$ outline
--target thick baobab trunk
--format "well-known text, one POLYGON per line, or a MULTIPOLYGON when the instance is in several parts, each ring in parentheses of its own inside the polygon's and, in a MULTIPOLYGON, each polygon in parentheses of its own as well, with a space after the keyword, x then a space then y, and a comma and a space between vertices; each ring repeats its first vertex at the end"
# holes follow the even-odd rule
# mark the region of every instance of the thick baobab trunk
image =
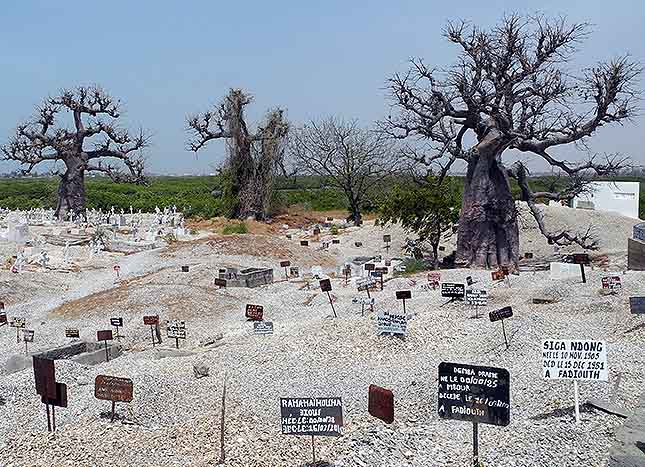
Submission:
POLYGON ((350 200, 350 216, 346 219, 350 222, 354 223, 355 227, 361 225, 362 217, 360 211, 360 201, 354 200, 350 200))
POLYGON ((503 265, 517 266, 519 252, 519 235, 515 205, 511 192, 508 176, 500 161, 501 149, 495 148, 487 151, 485 147, 480 149, 479 154, 469 161, 458 233, 456 262, 463 265, 493 268, 503 265))
POLYGON ((85 189, 84 178, 85 172, 83 162, 79 159, 70 159, 66 161, 66 171, 61 177, 58 192, 58 200, 55 215, 60 219, 65 219, 70 211, 76 216, 85 216, 85 189))

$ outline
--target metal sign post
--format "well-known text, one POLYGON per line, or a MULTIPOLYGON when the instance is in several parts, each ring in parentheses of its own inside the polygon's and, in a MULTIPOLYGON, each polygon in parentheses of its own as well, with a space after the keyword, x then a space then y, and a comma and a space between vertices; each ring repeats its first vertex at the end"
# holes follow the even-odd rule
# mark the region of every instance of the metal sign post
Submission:
POLYGON ((507 369, 443 362, 439 365, 438 404, 438 414, 440 418, 445 419, 468 421, 473 424, 473 467, 480 467, 479 456, 478 436, 480 423, 501 426, 507 426, 510 422, 510 376, 507 369))
POLYGON ((122 316, 117 318, 110 318, 110 323, 114 328, 115 326, 117 340, 120 340, 120 337, 119 328, 123 326, 123 320, 122 316))
POLYGON ((411 291, 409 290, 405 290, 403 291, 396 291, 396 299, 398 300, 402 300, 403 310, 405 316, 406 314, 406 309, 405 302, 406 304, 406 299, 411 299, 411 291))
POLYGON ((109 353, 107 340, 113 340, 112 330, 103 330, 101 331, 97 331, 97 341, 104 341, 105 346, 106 362, 109 362, 109 353))
POLYGON ((322 291, 327 293, 329 301, 330 304, 335 318, 337 318, 338 317, 334 306, 330 292, 332 289, 331 283, 330 279, 324 279, 319 282, 322 291))
POLYGON ((588 253, 579 253, 571 255, 572 263, 580 265, 580 269, 582 281, 582 283, 586 283, 585 267, 584 269, 585 264, 590 264, 590 259, 588 253))
POLYGON ((281 261, 280 263, 280 267, 284 268, 285 276, 285 281, 288 281, 289 276, 288 275, 288 269, 286 268, 290 267, 290 261, 286 260, 288 261, 281 261))
POLYGON ((150 327, 151 337, 153 348, 155 347, 156 341, 155 342, 154 328, 159 322, 159 316, 157 315, 149 315, 143 317, 143 321, 144 325, 149 325, 150 327))
POLYGON ((491 322, 501 321, 502 328, 506 350, 510 347, 505 331, 504 320, 513 316, 512 307, 508 306, 501 309, 492 311, 489 314, 489 318, 491 322))

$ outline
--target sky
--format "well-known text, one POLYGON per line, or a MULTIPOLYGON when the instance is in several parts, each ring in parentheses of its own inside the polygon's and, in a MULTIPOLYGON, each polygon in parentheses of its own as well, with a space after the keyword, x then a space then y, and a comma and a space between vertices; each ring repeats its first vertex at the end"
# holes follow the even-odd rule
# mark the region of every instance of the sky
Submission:
MULTIPOLYGON (((125 110, 119 125, 134 129, 144 127, 152 136, 152 145, 146 152, 149 172, 177 174, 212 172, 225 155, 224 143, 215 141, 197 155, 186 150, 186 115, 205 110, 222 98, 231 87, 243 88, 255 97, 246 114, 253 127, 269 108, 286 108, 288 119, 296 126, 308 120, 334 115, 357 120, 367 128, 390 112, 385 83, 393 73, 406 71, 410 57, 420 57, 439 68, 453 64, 456 48, 443 39, 441 32, 448 20, 465 19, 487 27, 494 24, 507 12, 565 15, 571 21, 593 23, 593 35, 583 44, 574 64, 578 69, 626 53, 645 64, 645 30, 642 26, 645 4, 639 1, 499 1, 463 0, 459 2, 410 0, 247 1, 227 2, 212 0, 113 0, 109 2, 25 0, 3 2, 0 18, 0 69, 3 75, 0 90, 0 142, 6 142, 18 122, 28 118, 42 99, 64 88, 97 83, 121 100, 125 110)), ((645 164, 641 141, 645 120, 642 115, 623 127, 600 130, 590 148, 598 152, 623 152, 639 164, 645 164)), ((15 168, 7 162, 0 162, 0 173, 15 168)))

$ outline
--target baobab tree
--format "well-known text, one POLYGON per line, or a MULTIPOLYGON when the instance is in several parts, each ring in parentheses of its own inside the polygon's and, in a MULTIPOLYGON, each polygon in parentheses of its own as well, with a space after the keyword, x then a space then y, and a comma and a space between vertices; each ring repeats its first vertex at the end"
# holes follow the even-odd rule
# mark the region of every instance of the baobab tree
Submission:
POLYGON ((435 167, 442 181, 457 160, 465 161, 467 169, 457 245, 457 260, 460 264, 488 267, 516 264, 518 260, 519 238, 517 215, 509 181, 515 177, 521 188, 521 199, 527 202, 543 235, 553 244, 593 248, 597 245, 588 233, 556 232, 549 231, 535 202, 538 198, 556 200, 569 199, 585 186, 584 180, 592 175, 608 175, 626 163, 620 156, 610 156, 600 160, 595 156, 582 157, 580 161, 569 161, 554 155, 556 148, 568 145, 586 150, 587 140, 603 126, 625 122, 635 115, 637 102, 637 80, 641 72, 641 67, 626 56, 597 64, 574 77, 567 68, 578 44, 589 34, 588 24, 569 24, 565 19, 507 16, 489 31, 463 22, 449 23, 444 36, 459 48, 456 65, 443 70, 428 66, 420 59, 413 59, 408 73, 393 75, 388 84, 396 112, 381 123, 381 129, 392 137, 415 141, 407 155, 419 164, 435 167), (527 169, 522 154, 535 155, 572 179, 563 191, 534 193, 529 186, 527 169), (503 162, 507 157, 518 157, 513 164, 503 162))
POLYGON ((356 121, 346 121, 333 117, 320 121, 311 121, 291 134, 289 148, 290 160, 298 173, 317 175, 325 178, 332 185, 342 191, 346 197, 350 213, 348 220, 358 226, 361 222, 361 209, 369 190, 373 189, 381 180, 394 172, 399 161, 394 152, 392 143, 382 135, 371 130, 360 127, 356 121))
POLYGON ((253 217, 259 220, 264 219, 269 213, 270 202, 274 186, 274 176, 282 167, 284 152, 289 126, 281 109, 269 110, 263 122, 254 134, 249 132, 244 115, 244 107, 252 102, 252 97, 239 89, 231 89, 222 102, 209 111, 188 118, 188 129, 192 135, 188 148, 195 152, 201 150, 210 140, 225 139, 228 155, 222 172, 228 182, 223 195, 231 201, 230 217, 243 218, 253 217))
POLYGON ((89 171, 102 172, 117 182, 145 183, 143 158, 140 152, 148 145, 148 139, 142 130, 133 135, 117 127, 114 121, 120 117, 120 103, 98 86, 81 86, 71 90, 63 90, 58 96, 46 98, 30 120, 18 125, 14 136, 1 149, 5 160, 18 162, 25 167, 22 173, 29 173, 39 164, 46 162, 63 162, 64 170, 60 175, 56 216, 62 220, 70 213, 75 216, 85 217, 86 198, 85 193, 85 174, 89 171), (68 113, 73 126, 66 125, 63 120, 68 113))

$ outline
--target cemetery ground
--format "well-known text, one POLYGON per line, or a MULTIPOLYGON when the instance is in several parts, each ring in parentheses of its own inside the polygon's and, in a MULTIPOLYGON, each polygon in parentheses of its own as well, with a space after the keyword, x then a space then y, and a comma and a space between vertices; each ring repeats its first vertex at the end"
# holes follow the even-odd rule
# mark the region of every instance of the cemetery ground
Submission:
MULTIPOLYGON (((373 290, 374 311, 366 307, 364 316, 354 298, 367 296, 339 274, 344 263, 356 257, 401 258, 404 234, 398 227, 379 228, 369 221, 361 228, 349 227, 334 238, 325 227, 317 240, 308 229, 269 229, 264 233, 226 236, 203 231, 164 247, 126 255, 107 252, 89 258, 86 247, 71 247, 71 267, 61 267, 61 247, 49 246, 52 260, 48 268, 30 267, 17 274, 0 270, 0 292, 8 316, 24 317, 36 336, 28 348, 29 355, 73 342, 64 336, 67 328, 79 328, 81 340, 96 342, 96 331, 110 328, 110 317, 123 317, 121 356, 92 366, 65 359, 56 360, 56 380, 67 385, 68 408, 56 408, 57 432, 48 434, 45 409, 34 389, 34 375, 24 349, 12 327, 0 326, 0 466, 207 466, 219 462, 222 391, 226 380, 225 445, 226 466, 302 466, 311 461, 311 437, 281 435, 280 397, 342 397, 344 425, 342 438, 316 437, 316 458, 345 467, 467 466, 472 452, 472 424, 443 420, 437 416, 437 368, 442 361, 506 368, 510 372, 511 422, 507 427, 480 425, 480 458, 486 466, 604 466, 623 420, 583 404, 588 398, 610 400, 629 411, 638 405, 645 378, 645 320, 629 313, 629 296, 643 295, 645 272, 626 271, 627 240, 636 221, 607 213, 545 207, 547 220, 553 227, 593 225, 600 239, 600 250, 592 253, 593 267, 586 269, 587 284, 576 278, 552 281, 547 270, 530 270, 576 249, 554 252, 528 217, 522 222, 521 249, 534 255, 508 283, 492 283, 490 270, 442 269, 441 281, 462 282, 471 275, 477 288, 488 289, 488 303, 474 319, 475 309, 461 302, 446 303, 439 290, 427 286, 426 272, 385 278, 384 290, 373 290), (608 343, 609 382, 580 382, 581 424, 575 424, 572 382, 542 379, 542 343, 543 339, 599 339, 608 343), (116 404, 116 420, 110 421, 110 402, 94 398, 94 381, 97 374, 131 378, 134 386, 133 402, 116 404), (219 268, 273 268, 274 283, 255 288, 213 286, 219 268), (406 338, 376 335, 377 310, 400 311, 402 304, 394 297, 397 290, 411 290, 406 306, 409 318, 406 338), (390 426, 367 414, 368 385, 374 384, 393 390, 396 420, 390 426), (160 320, 184 319, 188 338, 179 341, 179 350, 162 329, 163 344, 152 347, 150 327, 143 324, 143 316, 159 314, 160 320), (264 306, 264 319, 273 321, 274 335, 253 335, 253 324, 243 317, 246 303, 264 306), (488 321, 488 311, 512 305, 514 316, 505 322, 511 348, 505 349, 500 323, 488 321), (601 294, 601 278, 609 273, 621 276, 622 290, 614 295, 601 294), (327 294, 321 291, 311 271, 331 277, 331 295, 338 318, 334 318, 327 294), (284 280, 283 259, 300 268, 300 277, 284 280), (381 236, 391 234, 393 246, 386 252, 381 236), (193 366, 209 368, 208 376, 197 377, 193 366), (339 238, 340 242, 321 250, 321 241, 339 238), (532 304, 536 296, 552 303, 532 304), (118 279, 113 266, 120 266, 118 279)), ((0 243, 3 257, 15 254, 15 244, 0 243)), ((451 252, 454 239, 443 243, 451 252)))

